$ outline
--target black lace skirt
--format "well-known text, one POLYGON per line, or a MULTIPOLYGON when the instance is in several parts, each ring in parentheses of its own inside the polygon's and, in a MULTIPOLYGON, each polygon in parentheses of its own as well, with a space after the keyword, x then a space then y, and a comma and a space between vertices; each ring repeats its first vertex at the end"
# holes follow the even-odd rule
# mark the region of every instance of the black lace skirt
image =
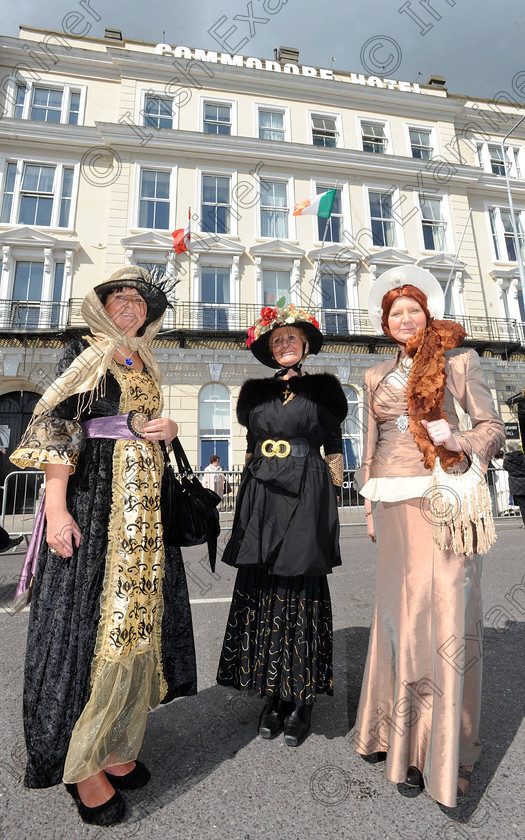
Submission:
POLYGON ((217 676, 217 683, 242 690, 255 689, 260 696, 272 696, 278 693, 282 699, 301 705, 313 704, 317 694, 333 695, 332 646, 332 615, 330 595, 326 576, 307 577, 303 576, 283 577, 270 574, 264 567, 245 567, 238 570, 217 676))

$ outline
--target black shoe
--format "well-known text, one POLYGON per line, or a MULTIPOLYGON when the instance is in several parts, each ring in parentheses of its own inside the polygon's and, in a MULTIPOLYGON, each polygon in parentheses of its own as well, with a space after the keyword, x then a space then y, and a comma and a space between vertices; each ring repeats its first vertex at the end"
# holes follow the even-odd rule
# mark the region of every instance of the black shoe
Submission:
POLYGON ((15 538, 9 538, 8 542, 6 546, 0 549, 0 553, 4 553, 13 549, 17 547, 23 540, 23 536, 15 538))
POLYGON ((418 769, 413 766, 408 767, 407 775, 405 780, 405 784, 411 787, 418 787, 422 790, 424 787, 424 783, 422 775, 418 769))
POLYGON ((122 776, 117 776, 106 771, 106 775, 114 788, 121 790, 134 790, 142 788, 150 781, 151 773, 141 761, 137 760, 134 769, 128 773, 122 776))
POLYGON ((310 730, 312 707, 311 705, 306 706, 296 706, 293 712, 285 719, 284 726, 284 741, 287 746, 296 747, 300 746, 306 738, 310 730))
POLYGON ((367 755, 361 755, 361 758, 370 764, 375 764, 380 763, 386 761, 387 755, 386 751, 380 751, 367 755))
POLYGON ((84 804, 79 796, 76 784, 65 784, 66 789, 73 798, 76 804, 78 812, 82 820, 88 824, 102 826, 109 826, 120 822, 124 819, 126 809, 125 802, 118 790, 108 801, 98 806, 93 807, 89 807, 84 804))
POLYGON ((265 706, 261 714, 258 731, 261 736, 266 739, 272 739, 278 735, 283 729, 285 718, 290 714, 294 707, 293 702, 282 700, 279 696, 274 696, 265 706))

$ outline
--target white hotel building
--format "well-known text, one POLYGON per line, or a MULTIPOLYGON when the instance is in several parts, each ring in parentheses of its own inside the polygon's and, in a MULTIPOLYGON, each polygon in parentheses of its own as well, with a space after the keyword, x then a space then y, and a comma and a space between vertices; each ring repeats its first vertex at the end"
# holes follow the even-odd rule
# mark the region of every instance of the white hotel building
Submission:
MULTIPOLYGON (((235 419, 236 396, 244 379, 265 374, 242 343, 261 306, 282 296, 315 309, 326 337, 324 351, 309 364, 310 371, 329 370, 339 375, 352 408, 345 430, 347 464, 352 468, 359 459, 362 433, 360 415, 364 370, 392 348, 373 333, 365 308, 371 283, 388 267, 414 263, 430 269, 446 289, 447 313, 465 324, 505 421, 517 421, 504 401, 525 386, 525 315, 500 142, 524 113, 511 95, 497 103, 449 94, 439 76, 426 85, 304 66, 285 47, 271 60, 127 40, 112 29, 104 39, 79 38, 22 27, 19 39, 3 37, 0 58, 3 115, 0 121, 0 246, 2 254, 0 289, 0 425, 14 446, 70 335, 86 333, 78 307, 85 293, 124 263, 159 264, 178 279, 173 307, 154 346, 162 366, 166 408, 180 426, 182 440, 194 465, 203 467, 215 450, 226 468, 243 463, 245 438, 235 419), (292 217, 293 204, 334 186, 338 194, 321 255, 324 220, 292 217), (171 231, 185 226, 189 206, 192 212, 192 252, 173 259, 171 231)), ((525 126, 523 122, 509 137, 505 149, 521 247, 525 253, 525 126)))

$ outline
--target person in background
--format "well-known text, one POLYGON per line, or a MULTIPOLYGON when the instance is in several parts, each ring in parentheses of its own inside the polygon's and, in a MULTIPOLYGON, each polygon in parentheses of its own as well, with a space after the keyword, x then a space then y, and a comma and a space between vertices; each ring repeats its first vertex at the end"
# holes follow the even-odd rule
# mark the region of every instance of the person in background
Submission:
POLYGON ((491 464, 492 469, 489 469, 488 475, 490 484, 492 479, 492 484, 496 515, 499 516, 508 514, 510 505, 510 497, 509 478, 504 467, 504 452, 503 449, 496 453, 492 459, 491 464))
POLYGON ((204 487, 213 491, 222 498, 225 487, 225 479, 222 467, 220 467, 220 458, 215 454, 210 457, 210 463, 205 469, 202 478, 202 484, 204 487))
POLYGON ((4 528, 0 527, 0 553, 4 553, 8 551, 12 550, 18 546, 23 540, 23 535, 15 538, 11 538, 8 533, 4 528))
POLYGON ((515 443, 508 446, 510 450, 504 457, 503 466, 509 475, 509 487, 514 503, 519 506, 525 528, 525 455, 523 451, 519 449, 519 444, 515 443))

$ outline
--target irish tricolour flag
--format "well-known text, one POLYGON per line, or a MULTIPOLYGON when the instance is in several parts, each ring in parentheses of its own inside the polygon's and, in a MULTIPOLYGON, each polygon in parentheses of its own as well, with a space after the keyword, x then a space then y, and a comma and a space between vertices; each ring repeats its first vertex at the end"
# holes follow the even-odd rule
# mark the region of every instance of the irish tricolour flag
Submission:
POLYGON ((293 213, 294 216, 309 215, 317 216, 326 219, 330 218, 334 201, 337 190, 333 189, 317 195, 295 205, 293 213))

